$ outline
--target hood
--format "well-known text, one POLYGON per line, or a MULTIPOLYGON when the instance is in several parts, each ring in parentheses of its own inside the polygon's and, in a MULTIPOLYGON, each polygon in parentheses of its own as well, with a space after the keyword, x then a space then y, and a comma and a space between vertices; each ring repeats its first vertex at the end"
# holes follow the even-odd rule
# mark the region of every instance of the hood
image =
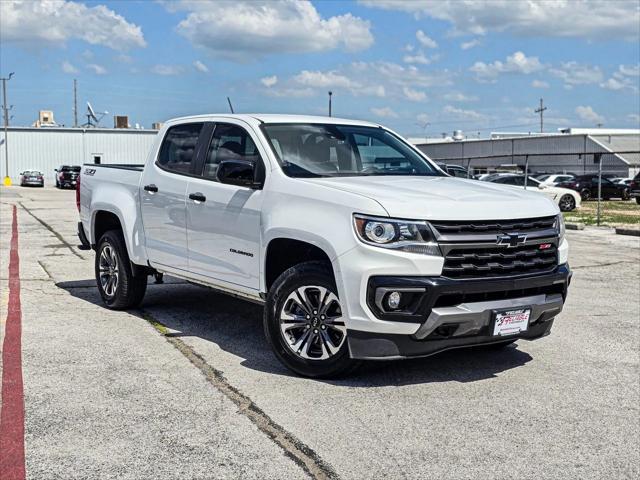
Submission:
POLYGON ((559 213, 558 207, 549 198, 537 192, 513 189, 499 184, 449 177, 385 176, 363 176, 361 177, 341 177, 304 179, 304 181, 334 189, 361 195, 376 201, 386 210, 391 217, 414 219, 437 220, 494 220, 550 216, 559 213))

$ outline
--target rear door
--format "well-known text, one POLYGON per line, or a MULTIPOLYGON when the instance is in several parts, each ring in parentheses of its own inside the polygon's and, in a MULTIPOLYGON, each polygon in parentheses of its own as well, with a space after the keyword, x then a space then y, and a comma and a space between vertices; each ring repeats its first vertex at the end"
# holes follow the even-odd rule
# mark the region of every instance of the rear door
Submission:
POLYGON ((144 169, 140 192, 142 217, 146 242, 146 249, 149 260, 153 266, 164 267, 187 270, 188 264, 186 221, 186 194, 189 181, 194 172, 201 137, 207 129, 204 122, 178 124, 167 129, 155 162, 148 164, 144 169))
POLYGON ((264 154, 244 124, 229 121, 229 123, 216 123, 206 149, 203 148, 202 163, 199 167, 199 175, 190 179, 187 194, 187 231, 189 254, 189 271, 201 276, 254 290, 259 290, 260 250, 260 226, 263 191, 247 187, 220 183, 217 179, 216 172, 220 161, 226 158, 244 159, 262 162, 264 154))

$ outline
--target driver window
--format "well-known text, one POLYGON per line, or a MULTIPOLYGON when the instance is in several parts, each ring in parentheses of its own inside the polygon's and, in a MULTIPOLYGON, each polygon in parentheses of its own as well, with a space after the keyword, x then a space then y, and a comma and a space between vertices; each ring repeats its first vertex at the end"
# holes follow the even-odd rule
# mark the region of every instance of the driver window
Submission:
POLYGON ((221 161, 238 159, 258 162, 260 158, 256 145, 247 131, 237 125, 227 124, 216 124, 212 138, 206 156, 202 177, 212 180, 217 180, 217 168, 221 161))

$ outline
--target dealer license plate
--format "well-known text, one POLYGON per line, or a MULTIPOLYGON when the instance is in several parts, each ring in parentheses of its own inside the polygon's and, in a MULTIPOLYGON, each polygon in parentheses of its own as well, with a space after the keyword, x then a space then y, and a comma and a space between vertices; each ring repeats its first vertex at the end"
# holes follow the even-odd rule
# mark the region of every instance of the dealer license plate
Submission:
POLYGON ((512 310, 496 312, 494 322, 493 335, 498 336, 513 335, 527 330, 531 311, 531 309, 515 309, 512 310))

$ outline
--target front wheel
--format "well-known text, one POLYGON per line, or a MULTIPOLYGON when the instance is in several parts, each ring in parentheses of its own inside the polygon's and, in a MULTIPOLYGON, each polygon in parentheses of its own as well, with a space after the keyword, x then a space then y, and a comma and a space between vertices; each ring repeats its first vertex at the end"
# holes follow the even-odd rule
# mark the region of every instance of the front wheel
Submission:
POLYGON ((147 275, 143 273, 134 274, 128 255, 124 238, 121 232, 117 230, 109 230, 99 239, 95 260, 95 273, 98 289, 105 304, 112 309, 126 309, 138 306, 145 295, 147 284, 147 275))
POLYGON ((584 189, 580 192, 581 198, 584 201, 591 199, 591 191, 588 189, 584 189))
POLYGON ((626 201, 630 199, 630 192, 628 189, 624 189, 621 196, 622 200, 626 201))
POLYGON ((574 197, 570 194, 566 194, 561 197, 561 198, 559 202, 559 207, 561 211, 570 211, 574 210, 576 206, 576 202, 574 197))
POLYGON ((321 262, 306 262, 290 268, 279 276, 269 291, 264 316, 264 324, 265 334, 277 357, 286 367, 298 374, 309 377, 326 378, 343 375, 353 370, 360 363, 350 358, 347 343, 347 331, 331 266, 321 262))

